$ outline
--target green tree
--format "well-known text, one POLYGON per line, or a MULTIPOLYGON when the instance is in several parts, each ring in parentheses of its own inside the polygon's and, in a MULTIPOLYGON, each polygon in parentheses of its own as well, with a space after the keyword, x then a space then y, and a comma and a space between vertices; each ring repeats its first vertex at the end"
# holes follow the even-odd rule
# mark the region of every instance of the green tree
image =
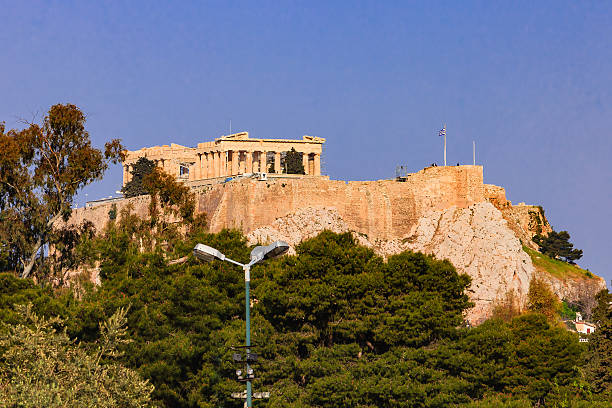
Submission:
POLYGON ((143 181, 145 177, 152 173, 156 166, 155 162, 141 156, 134 164, 133 169, 130 171, 132 176, 131 180, 123 186, 121 190, 125 197, 128 198, 136 196, 148 194, 149 193, 143 184, 143 181))
POLYGON ((588 361, 587 370, 587 374, 593 386, 595 392, 606 396, 612 400, 612 295, 605 289, 597 294, 596 298, 598 302, 596 307, 593 312, 593 320, 597 325, 595 332, 589 336, 589 351, 587 355, 588 361))
MULTIPOLYGON (((244 283, 241 269, 223 264, 203 264, 193 259, 190 254, 196 242, 202 242, 220 249, 233 259, 249 259, 249 252, 242 235, 234 230, 212 235, 199 231, 193 236, 173 238, 163 249, 158 246, 140 251, 140 238, 133 239, 131 234, 139 234, 134 228, 140 228, 142 224, 132 224, 138 217, 127 217, 123 225, 122 215, 119 222, 93 243, 100 263, 101 286, 84 294, 79 302, 74 302, 67 313, 67 325, 69 334, 87 343, 94 341, 99 335, 97 322, 117 308, 131 306, 127 314, 129 335, 133 342, 122 347, 124 354, 121 360, 125 365, 137 370, 156 387, 152 397, 167 407, 203 407, 232 406, 218 403, 219 399, 231 401, 228 393, 219 393, 220 383, 231 382, 229 372, 220 369, 220 356, 227 354, 229 349, 220 339, 222 328, 240 322, 236 317, 242 315, 244 298, 244 283), (165 254, 169 257, 189 255, 185 263, 170 265, 164 258, 165 254)), ((240 332, 244 337, 244 328, 240 332)))
POLYGON ((42 316, 54 316, 66 314, 66 304, 70 302, 69 298, 73 299, 69 290, 65 289, 53 289, 48 285, 44 286, 35 284, 31 279, 20 279, 12 273, 5 273, 0 273, 0 322, 14 325, 20 322, 19 314, 15 312, 15 305, 24 305, 29 303, 33 303, 33 310, 42 316))
POLYGON ((294 147, 286 153, 285 158, 286 174, 305 174, 305 171, 302 158, 303 154, 296 151, 294 147))
POLYGON ((527 310, 531 311, 531 312, 543 314, 550 322, 558 320, 561 303, 559 299, 552 291, 549 285, 543 280, 534 276, 530 282, 527 298, 527 310))
POLYGON ((93 181, 101 178, 109 163, 119 161, 123 147, 117 139, 107 143, 104 153, 91 146, 89 134, 85 129, 85 115, 75 106, 58 104, 51 107, 41 125, 31 123, 26 129, 5 131, 4 125, 0 125, 0 213, 0 258, 7 268, 19 271, 22 278, 30 275, 44 246, 49 243, 60 219, 68 220, 74 196, 82 188, 93 181))
POLYGON ((534 236, 533 240, 540 248, 540 252, 554 259, 561 259, 568 263, 572 263, 582 257, 583 251, 578 249, 573 249, 573 244, 569 242, 570 234, 566 231, 557 232, 551 231, 546 237, 539 235, 534 236))
MULTIPOLYGON (((529 399, 532 404, 547 404, 562 395, 570 395, 574 398, 580 399, 585 397, 574 384, 580 381, 580 374, 578 368, 582 361, 582 349, 576 335, 554 324, 549 323, 544 315, 529 313, 515 318, 508 322, 497 319, 488 320, 476 328, 466 330, 458 341, 446 343, 432 353, 435 357, 431 365, 447 371, 446 376, 466 379, 468 384, 463 390, 471 399, 478 400, 484 397, 500 394, 504 397, 511 395, 517 400, 529 399)), ((550 406, 561 406, 551 403, 550 406)))
POLYGON ((466 275, 458 275, 450 263, 421 254, 403 253, 384 261, 370 250, 356 244, 351 234, 324 232, 315 238, 304 242, 297 248, 298 257, 286 257, 253 270, 254 297, 258 300, 254 312, 272 326, 271 337, 253 335, 266 359, 262 367, 262 376, 272 389, 284 389, 270 406, 311 407, 400 407, 445 406, 461 400, 456 391, 463 384, 444 382, 444 372, 428 367, 427 357, 421 347, 430 347, 440 340, 458 337, 457 327, 462 323, 462 313, 470 304, 464 292, 470 280, 466 275))
POLYGON ((119 356, 117 349, 121 343, 126 343, 125 310, 121 309, 100 326, 101 337, 93 351, 88 351, 82 346, 71 341, 65 330, 57 331, 56 327, 63 325, 60 318, 49 319, 41 318, 32 312, 32 305, 17 307, 25 324, 10 325, 6 327, 6 334, 0 335, 0 405, 8 407, 100 407, 131 407, 138 408, 151 406, 151 395, 153 388, 146 380, 142 380, 137 373, 114 362, 102 364, 102 358, 111 359, 119 356))
POLYGON ((150 174, 146 175, 143 179, 142 185, 151 198, 149 208, 149 214, 152 224, 164 221, 168 221, 168 217, 177 217, 186 222, 193 221, 195 206, 195 196, 187 186, 179 182, 172 176, 159 168, 155 168, 150 174))
MULTIPOLYGON (((492 319, 474 328, 464 328, 463 313, 471 306, 465 293, 470 278, 458 274, 450 263, 422 254, 406 252, 383 259, 369 249, 357 244, 351 234, 336 234, 326 231, 296 247, 297 254, 255 265, 251 271, 252 305, 252 341, 261 360, 255 365, 254 391, 271 391, 270 401, 256 401, 264 408, 505 406, 510 407, 535 406, 567 407, 606 406, 608 395, 586 384, 580 373, 584 367, 583 345, 576 336, 540 314, 528 313, 506 320, 492 319)), ((130 307, 126 314, 131 342, 121 345, 117 362, 138 372, 155 386, 153 397, 159 405, 171 407, 241 407, 243 402, 230 399, 230 393, 240 391, 244 385, 235 381, 235 370, 241 367, 232 361, 233 347, 244 343, 244 277, 241 268, 224 262, 200 263, 190 254, 196 241, 217 248, 234 260, 248 261, 250 249, 241 233, 233 230, 210 235, 199 229, 167 239, 165 245, 147 245, 147 230, 151 239, 161 240, 149 223, 124 210, 102 235, 85 243, 100 263, 101 286, 81 292, 79 297, 57 290, 52 291, 6 274, 0 276, 0 315, 6 311, 5 305, 36 299, 36 309, 47 316, 63 315, 69 336, 78 339, 86 350, 96 346, 101 332, 98 322, 118 309, 130 307), (183 256, 181 265, 167 260, 183 256)), ((19 320, 14 314, 6 313, 6 319, 19 320)))

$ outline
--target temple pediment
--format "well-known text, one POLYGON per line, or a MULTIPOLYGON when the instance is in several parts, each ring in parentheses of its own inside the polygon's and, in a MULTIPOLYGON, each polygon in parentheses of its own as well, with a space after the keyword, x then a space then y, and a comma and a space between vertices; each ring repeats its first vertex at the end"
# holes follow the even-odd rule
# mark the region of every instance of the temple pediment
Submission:
POLYGON ((229 135, 225 135, 218 139, 219 140, 242 140, 249 139, 249 133, 247 132, 241 132, 232 134, 229 135))

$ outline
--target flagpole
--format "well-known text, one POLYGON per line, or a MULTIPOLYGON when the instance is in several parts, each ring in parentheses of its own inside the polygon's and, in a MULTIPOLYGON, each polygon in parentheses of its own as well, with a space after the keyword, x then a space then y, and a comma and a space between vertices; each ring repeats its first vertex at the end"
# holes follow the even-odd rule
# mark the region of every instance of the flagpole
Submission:
POLYGON ((446 153, 446 126, 445 123, 443 128, 444 130, 444 166, 447 166, 446 153))

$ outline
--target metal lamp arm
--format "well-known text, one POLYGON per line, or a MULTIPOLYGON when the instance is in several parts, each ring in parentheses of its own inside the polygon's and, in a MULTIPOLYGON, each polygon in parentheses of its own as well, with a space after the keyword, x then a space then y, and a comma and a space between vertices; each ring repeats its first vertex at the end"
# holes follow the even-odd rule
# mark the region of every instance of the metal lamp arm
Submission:
POLYGON ((226 257, 224 260, 239 266, 243 268, 247 265, 238 262, 226 257))

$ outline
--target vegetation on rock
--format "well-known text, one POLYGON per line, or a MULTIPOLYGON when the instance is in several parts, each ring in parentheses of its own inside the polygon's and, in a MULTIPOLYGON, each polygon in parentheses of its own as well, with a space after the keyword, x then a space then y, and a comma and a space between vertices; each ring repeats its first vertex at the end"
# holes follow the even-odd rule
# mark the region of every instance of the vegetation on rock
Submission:
POLYGON ((539 278, 535 277, 530 281, 529 290, 527 296, 527 310, 544 315, 549 321, 553 322, 558 319, 561 308, 561 303, 559 299, 552 291, 548 284, 539 278))
POLYGON ((582 269, 576 265, 568 263, 558 259, 554 259, 542 253, 536 251, 524 245, 523 244, 523 249, 530 257, 535 268, 544 271, 554 276, 561 278, 569 277, 572 278, 593 278, 594 276, 591 272, 582 269))
POLYGON ((569 263, 574 263, 574 261, 580 259, 582 256, 583 251, 578 249, 573 249, 573 244, 569 242, 570 234, 566 231, 557 232, 551 231, 547 236, 535 235, 532 240, 540 247, 540 252, 548 256, 553 259, 561 259, 569 263))

